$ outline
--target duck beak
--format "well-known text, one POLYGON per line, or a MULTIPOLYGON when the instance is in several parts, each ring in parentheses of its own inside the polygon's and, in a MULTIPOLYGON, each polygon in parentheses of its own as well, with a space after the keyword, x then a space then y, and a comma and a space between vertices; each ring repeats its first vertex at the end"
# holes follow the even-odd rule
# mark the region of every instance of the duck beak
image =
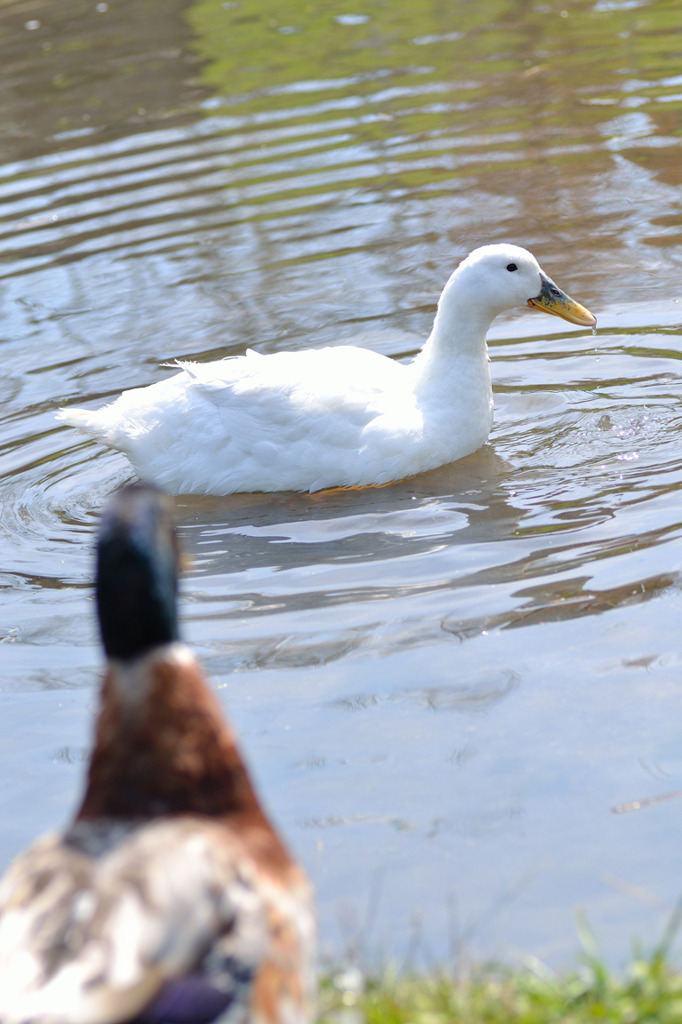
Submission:
POLYGON ((595 327, 597 321, 593 314, 583 306, 571 298, 555 285, 553 281, 543 273, 541 273, 542 288, 539 294, 534 298, 528 299, 529 306, 557 316, 571 323, 583 326, 595 327))

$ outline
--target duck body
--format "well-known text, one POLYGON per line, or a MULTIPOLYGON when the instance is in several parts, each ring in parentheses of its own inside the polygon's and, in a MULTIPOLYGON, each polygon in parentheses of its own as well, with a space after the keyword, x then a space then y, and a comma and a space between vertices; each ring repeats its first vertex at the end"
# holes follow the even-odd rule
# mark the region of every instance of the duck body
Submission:
POLYGON ((118 496, 101 545, 98 599, 102 632, 109 659, 84 797, 71 825, 61 834, 46 835, 15 860, 0 883, 0 1021, 4 1024, 208 1024, 216 1019, 237 1024, 305 1024, 310 1019, 314 980, 314 921, 309 883, 267 818, 253 788, 235 737, 190 650, 175 637, 173 577, 177 556, 168 534, 150 557, 149 534, 158 528, 158 497, 146 488, 128 488, 118 496), (110 603, 133 590, 126 610, 110 603), (142 606, 148 608, 145 631, 136 626, 142 606))
POLYGON ((594 325, 594 316, 555 287, 531 254, 517 246, 497 245, 476 249, 453 273, 441 294, 431 336, 411 363, 400 363, 367 349, 345 346, 262 355, 254 352, 204 364, 180 362, 180 373, 153 385, 124 392, 116 401, 97 411, 66 409, 58 414, 61 419, 127 455, 140 476, 148 476, 172 492, 226 494, 238 491, 318 490, 336 486, 379 485, 444 465, 469 455, 485 443, 492 425, 493 405, 486 335, 493 318, 505 309, 530 303, 579 324, 594 325), (556 295, 540 300, 548 282, 556 295))
POLYGON ((413 391, 414 366, 401 364, 368 350, 343 346, 262 356, 250 350, 245 356, 203 364, 184 363, 179 374, 146 388, 127 391, 116 402, 97 413, 98 438, 127 454, 139 474, 151 476, 176 493, 228 494, 239 491, 315 491, 330 487, 386 483, 465 456, 485 442, 493 419, 488 363, 470 367, 455 384, 470 412, 467 430, 452 434, 444 429, 448 403, 442 401, 424 410, 413 391), (477 372, 484 379, 467 393, 465 381, 477 372), (168 434, 170 409, 173 413, 172 432, 168 434))

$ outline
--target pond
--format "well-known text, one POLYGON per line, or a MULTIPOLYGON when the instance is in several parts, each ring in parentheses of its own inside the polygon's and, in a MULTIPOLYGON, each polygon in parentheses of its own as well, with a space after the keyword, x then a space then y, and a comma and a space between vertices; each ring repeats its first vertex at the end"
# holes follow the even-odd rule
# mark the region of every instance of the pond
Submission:
POLYGON ((5 76, 0 173, 0 420, 1 866, 37 833, 65 822, 80 790, 101 666, 91 592, 93 534, 106 496, 132 476, 128 461, 55 421, 60 405, 99 406, 126 387, 162 380, 173 358, 215 359, 252 348, 265 353, 352 341, 401 360, 415 354, 428 334, 440 290, 456 263, 477 244, 509 240, 530 248, 557 283, 598 315, 597 333, 524 310, 497 319, 489 337, 496 419, 488 445, 461 463, 380 490, 177 499, 178 524, 190 562, 182 584, 182 625, 230 712, 267 805, 316 884, 323 955, 387 956, 426 965, 458 955, 570 963, 579 944, 576 915, 585 915, 605 956, 618 964, 636 941, 657 942, 682 890, 682 639, 681 267, 682 259, 682 16, 675 0, 453 0, 416 4, 401 0, 268 1, 78 0, 69 4, 9 0, 0 6, 0 52, 5 76))

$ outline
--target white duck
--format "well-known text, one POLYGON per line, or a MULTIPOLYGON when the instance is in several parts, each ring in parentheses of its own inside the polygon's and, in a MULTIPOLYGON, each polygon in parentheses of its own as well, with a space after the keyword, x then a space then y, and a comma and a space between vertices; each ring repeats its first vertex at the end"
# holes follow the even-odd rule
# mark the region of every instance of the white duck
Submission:
POLYGON ((486 442, 492 423, 493 405, 486 336, 494 317, 506 309, 528 305, 559 316, 572 323, 592 327, 597 319, 586 309, 563 293, 541 269, 531 252, 512 244, 496 244, 477 248, 454 271, 441 294, 431 334, 418 355, 407 365, 364 348, 344 346, 263 355, 253 352, 204 364, 180 361, 181 372, 150 386, 124 392, 117 400, 97 411, 72 408, 60 410, 57 417, 127 455, 137 472, 174 493, 223 494, 260 491, 313 491, 336 486, 379 485, 441 466, 469 455, 486 442))

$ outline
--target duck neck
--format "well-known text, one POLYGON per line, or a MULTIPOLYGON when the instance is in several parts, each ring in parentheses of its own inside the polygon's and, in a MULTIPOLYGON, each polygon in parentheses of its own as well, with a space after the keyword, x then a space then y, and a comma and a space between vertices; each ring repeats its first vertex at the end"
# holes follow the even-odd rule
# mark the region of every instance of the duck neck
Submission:
POLYGON ((224 718, 218 702, 207 687, 195 659, 184 645, 175 643, 131 662, 111 662, 102 686, 101 707, 85 793, 76 821, 104 818, 141 819, 179 813, 192 813, 221 817, 243 814, 266 821, 237 745, 236 738, 224 718))
POLYGON ((481 384, 490 389, 490 377, 486 339, 487 332, 498 310, 476 302, 467 286, 466 276, 461 268, 451 276, 441 295, 431 334, 414 362, 418 390, 436 391, 449 389, 453 379, 471 381, 473 386, 481 384))

